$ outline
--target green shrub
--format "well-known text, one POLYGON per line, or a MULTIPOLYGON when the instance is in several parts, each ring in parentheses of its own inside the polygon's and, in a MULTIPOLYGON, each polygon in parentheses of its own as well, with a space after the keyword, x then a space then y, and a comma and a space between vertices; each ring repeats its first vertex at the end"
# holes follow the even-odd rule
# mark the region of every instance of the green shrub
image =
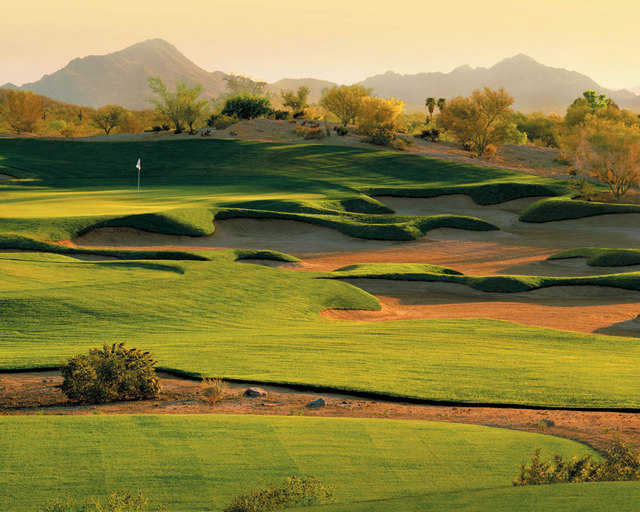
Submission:
POLYGON ((159 384, 154 367, 156 363, 151 357, 149 352, 143 352, 135 348, 129 349, 122 343, 96 349, 90 349, 89 353, 74 356, 62 365, 61 370, 64 380, 61 387, 62 391, 69 399, 87 403, 103 403, 120 400, 148 399, 157 396, 159 389, 159 384))
POLYGON ((239 93, 227 98, 226 102, 221 114, 231 117, 236 117, 239 119, 251 119, 267 115, 271 110, 271 106, 269 98, 264 96, 260 96, 248 93, 239 93))
POLYGON ((65 120, 61 119, 56 119, 58 120, 52 120, 49 124, 49 128, 53 130, 62 130, 66 128, 67 127, 67 123, 65 120))
POLYGON ((304 139, 322 139, 325 137, 325 133, 323 129, 319 128, 309 128, 304 134, 304 139))
POLYGON ((168 509, 163 506, 159 506, 154 509, 150 508, 149 499, 144 491, 139 490, 135 493, 122 490, 124 491, 112 491, 104 503, 100 500, 92 500, 83 504, 78 504, 70 497, 57 498, 47 501, 43 507, 41 507, 40 512, 148 512, 152 510, 162 511, 168 509))
POLYGON ((274 119, 279 120, 287 120, 291 117, 289 111, 283 110, 274 110, 273 113, 274 119))
POLYGON ((342 126, 338 126, 335 130, 336 130, 337 135, 342 136, 346 136, 349 132, 350 131, 346 128, 342 126))
POLYGON ((540 459, 540 449, 535 452, 530 465, 522 463, 519 477, 512 482, 514 486, 536 485, 560 483, 622 481, 640 480, 640 454, 617 438, 605 453, 602 462, 592 460, 591 456, 577 457, 568 460, 558 455, 554 456, 552 460, 544 461, 540 459))
POLYGON ((314 505, 326 504, 334 501, 334 492, 313 476, 302 477, 290 476, 279 486, 273 486, 236 497, 224 510, 224 512, 259 512, 314 505))
POLYGON ((217 130, 223 130, 227 128, 237 122, 237 118, 221 114, 212 114, 207 123, 207 125, 216 129, 217 130))

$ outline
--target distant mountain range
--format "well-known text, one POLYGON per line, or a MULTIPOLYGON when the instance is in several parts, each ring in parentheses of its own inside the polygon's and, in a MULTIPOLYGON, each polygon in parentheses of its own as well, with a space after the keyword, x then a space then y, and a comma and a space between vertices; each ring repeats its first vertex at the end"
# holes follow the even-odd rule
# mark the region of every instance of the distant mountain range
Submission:
MULTIPOLYGON (((621 107, 640 112, 640 97, 629 90, 611 90, 600 86, 587 76, 574 71, 546 66, 523 54, 502 60, 490 68, 459 67, 448 73, 428 72, 404 76, 392 71, 367 78, 360 83, 382 97, 394 96, 405 101, 409 110, 423 110, 426 96, 450 98, 460 95, 469 95, 473 90, 486 86, 493 88, 503 87, 515 100, 514 108, 524 112, 542 111, 564 113, 567 106, 587 89, 594 89, 612 98, 621 107)), ((147 79, 149 75, 160 76, 170 87, 180 80, 203 85, 205 96, 215 97, 224 92, 226 74, 220 71, 209 72, 197 66, 169 43, 161 39, 152 39, 134 45, 117 52, 102 56, 91 56, 75 59, 62 69, 35 82, 19 86, 9 83, 1 87, 28 90, 65 102, 94 107, 115 103, 135 110, 149 108, 147 79)), ((298 79, 285 78, 269 85, 270 92, 277 93, 283 88, 294 89, 304 84, 310 88, 310 101, 317 101, 323 89, 337 84, 312 78, 298 79)))

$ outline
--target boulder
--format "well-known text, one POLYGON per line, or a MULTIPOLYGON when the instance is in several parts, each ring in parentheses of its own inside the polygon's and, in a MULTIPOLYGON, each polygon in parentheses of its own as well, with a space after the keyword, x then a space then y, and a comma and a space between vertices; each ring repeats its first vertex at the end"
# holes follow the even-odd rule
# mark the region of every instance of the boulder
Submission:
POLYGON ((319 398, 313 401, 312 401, 307 404, 307 407, 312 408, 321 408, 326 406, 326 402, 323 398, 319 398))
POLYGON ((267 393, 264 389, 257 387, 250 387, 244 392, 244 396, 247 397, 264 397, 268 394, 267 393))

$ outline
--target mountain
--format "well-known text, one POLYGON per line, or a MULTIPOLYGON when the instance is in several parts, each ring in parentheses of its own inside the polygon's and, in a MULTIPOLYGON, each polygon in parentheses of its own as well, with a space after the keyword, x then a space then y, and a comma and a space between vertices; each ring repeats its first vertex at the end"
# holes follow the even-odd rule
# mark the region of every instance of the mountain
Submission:
POLYGON ((147 83, 147 76, 160 76, 167 85, 173 87, 177 81, 183 80, 191 84, 199 83, 203 85, 205 96, 213 97, 218 95, 225 90, 224 73, 218 71, 210 73, 197 66, 170 44, 162 39, 153 39, 135 44, 123 50, 101 56, 89 56, 72 60, 68 65, 53 74, 44 76, 37 82, 24 84, 19 88, 23 90, 32 90, 36 93, 69 103, 94 107, 98 107, 108 104, 117 104, 134 109, 145 109, 150 108, 147 98, 151 95, 147 83))
POLYGON ((637 87, 633 87, 625 89, 626 90, 630 92, 631 92, 636 95, 640 95, 640 86, 635 86, 637 87))
POLYGON ((503 60, 489 68, 473 68, 469 66, 461 66, 448 73, 433 72, 410 75, 402 75, 391 71, 365 79, 361 84, 374 90, 377 95, 384 97, 394 96, 405 101, 410 109, 424 108, 424 101, 427 96, 450 98, 461 95, 469 95, 473 90, 487 86, 493 89, 503 87, 515 100, 514 109, 526 112, 541 111, 563 113, 569 104, 586 90, 593 89, 610 97, 622 108, 628 108, 635 111, 640 110, 640 98, 629 91, 613 91, 600 86, 587 76, 574 71, 546 66, 525 55, 520 54, 503 60))

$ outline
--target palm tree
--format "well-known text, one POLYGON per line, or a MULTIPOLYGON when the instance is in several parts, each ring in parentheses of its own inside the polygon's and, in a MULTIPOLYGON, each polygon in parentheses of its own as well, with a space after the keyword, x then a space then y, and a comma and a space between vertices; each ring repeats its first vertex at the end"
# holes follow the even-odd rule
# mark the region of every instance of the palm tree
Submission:
POLYGON ((433 117, 433 113, 437 103, 435 98, 433 97, 427 97, 425 103, 427 108, 430 114, 430 123, 432 123, 433 117))
POLYGON ((439 98, 437 101, 437 106, 440 114, 442 113, 446 105, 446 99, 444 98, 439 98))

